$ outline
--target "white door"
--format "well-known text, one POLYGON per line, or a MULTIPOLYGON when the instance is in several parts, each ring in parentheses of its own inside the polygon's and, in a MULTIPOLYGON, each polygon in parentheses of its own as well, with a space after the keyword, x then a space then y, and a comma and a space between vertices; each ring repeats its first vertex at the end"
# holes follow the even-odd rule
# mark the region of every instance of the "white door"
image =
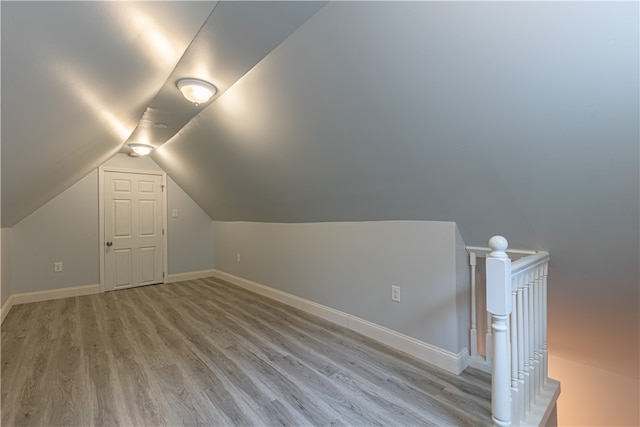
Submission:
POLYGON ((104 171, 104 242, 105 290, 123 289, 137 286, 164 282, 163 221, 163 187, 161 175, 143 174, 104 171))

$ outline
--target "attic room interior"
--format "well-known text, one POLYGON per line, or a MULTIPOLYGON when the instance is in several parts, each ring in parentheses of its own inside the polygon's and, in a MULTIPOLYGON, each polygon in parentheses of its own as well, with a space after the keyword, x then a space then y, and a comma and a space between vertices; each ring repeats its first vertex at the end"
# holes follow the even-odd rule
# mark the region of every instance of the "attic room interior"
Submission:
POLYGON ((0 267, 2 425, 483 425, 638 426, 640 422, 640 10, 639 2, 315 1, 18 2, 1 1, 0 267))

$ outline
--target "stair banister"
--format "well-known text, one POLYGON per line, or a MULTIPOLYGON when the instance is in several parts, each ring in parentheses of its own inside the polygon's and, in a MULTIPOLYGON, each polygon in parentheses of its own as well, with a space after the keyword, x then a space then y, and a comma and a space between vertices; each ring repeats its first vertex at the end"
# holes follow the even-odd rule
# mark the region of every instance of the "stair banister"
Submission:
MULTIPOLYGON (((489 242, 489 249, 486 253, 486 295, 487 337, 486 358, 473 351, 470 362, 473 366, 492 373, 492 390, 491 415, 495 426, 544 426, 553 414, 560 391, 560 383, 548 377, 547 326, 547 281, 550 256, 548 252, 510 251, 514 253, 525 255, 512 262, 507 255, 508 242, 503 236, 493 236, 489 242)), ((472 322, 472 338, 478 335, 477 322, 472 322)), ((476 264, 475 253, 470 262, 473 270, 476 264)), ((472 279, 472 295, 475 287, 472 279)), ((478 314, 473 309, 471 314, 478 314)))
POLYGON ((511 279, 511 261, 506 253, 508 242, 503 236, 495 236, 490 239, 489 244, 491 251, 486 260, 487 294, 487 311, 491 314, 492 320, 492 418, 496 426, 505 427, 510 426, 512 410, 511 403, 511 366, 509 323, 509 316, 512 310, 511 279))

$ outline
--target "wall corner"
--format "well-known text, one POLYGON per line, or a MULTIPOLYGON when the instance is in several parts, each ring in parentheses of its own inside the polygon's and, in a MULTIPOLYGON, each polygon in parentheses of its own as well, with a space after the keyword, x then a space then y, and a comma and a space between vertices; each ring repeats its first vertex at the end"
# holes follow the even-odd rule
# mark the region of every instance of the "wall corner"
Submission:
POLYGON ((456 313, 458 325, 458 336, 459 340, 458 345, 459 350, 470 348, 469 337, 469 331, 471 326, 470 275, 469 257, 465 243, 456 224, 454 227, 455 239, 456 302, 456 313))

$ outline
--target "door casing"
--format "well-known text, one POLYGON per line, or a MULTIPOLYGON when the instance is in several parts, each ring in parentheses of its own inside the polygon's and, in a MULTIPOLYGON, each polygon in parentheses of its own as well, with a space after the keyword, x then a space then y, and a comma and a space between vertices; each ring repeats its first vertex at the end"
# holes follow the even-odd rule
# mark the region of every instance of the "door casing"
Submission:
POLYGON ((99 204, 99 227, 100 281, 100 292, 104 293, 106 291, 105 268, 105 226, 104 222, 105 218, 105 204, 104 200, 105 184, 105 172, 117 172, 134 174, 151 175, 161 176, 163 189, 162 194, 162 202, 163 254, 163 271, 164 283, 167 283, 168 278, 167 265, 168 267, 167 232, 167 184, 166 173, 162 171, 152 170, 135 170, 123 168, 101 166, 99 169, 99 192, 98 196, 99 204))

